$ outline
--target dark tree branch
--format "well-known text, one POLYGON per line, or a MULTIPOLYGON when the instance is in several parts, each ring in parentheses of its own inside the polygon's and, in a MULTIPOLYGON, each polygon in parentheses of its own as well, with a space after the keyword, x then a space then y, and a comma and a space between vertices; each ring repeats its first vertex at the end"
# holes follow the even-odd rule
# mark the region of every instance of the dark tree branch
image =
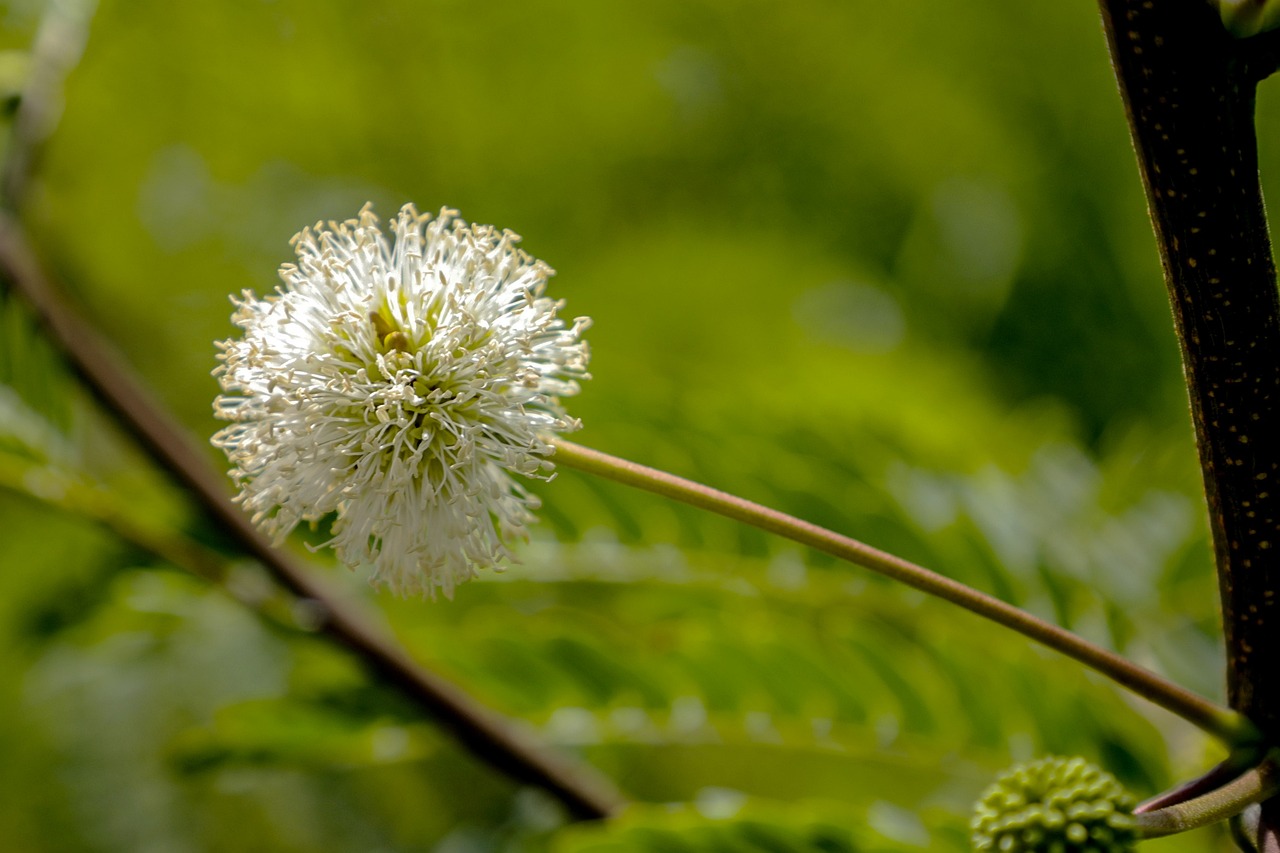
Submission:
MULTIPOLYGON (((183 429, 157 403, 121 356, 71 309, 40 264, 16 218, 0 212, 0 274, 32 305, 43 324, 95 397, 187 491, 240 550, 258 560, 278 584, 309 605, 315 620, 314 631, 355 655, 372 677, 396 690, 420 708, 472 754, 506 776, 549 792, 576 818, 593 819, 610 816, 624 801, 609 781, 590 768, 552 752, 508 720, 484 707, 455 685, 419 665, 390 637, 373 627, 352 604, 333 594, 287 553, 274 547, 228 498, 226 478, 214 470, 183 429)), ((92 3, 85 0, 54 4, 41 27, 33 53, 33 69, 14 122, 0 178, 0 208, 17 210, 40 154, 60 112, 63 80, 77 61, 86 38, 92 3)))
POLYGON ((1280 735, 1280 681, 1274 674, 1280 648, 1280 604, 1277 600, 1280 546, 1280 306, 1259 182, 1253 116, 1256 75, 1249 70, 1250 49, 1227 34, 1210 6, 1200 0, 1102 0, 1103 16, 1154 223, 1183 357, 1207 498, 1221 592, 1228 657, 1229 701, 1273 740, 1280 735))
MULTIPOLYGON (((1258 175, 1254 111, 1256 83, 1276 69, 1278 43, 1272 34, 1236 41, 1224 30, 1210 4, 1197 0, 1100 0, 1104 22, 1153 221, 1182 354, 1205 487, 1222 601, 1230 705, 1253 721, 1272 744, 1280 737, 1280 681, 1274 670, 1280 655, 1280 565, 1280 302, 1258 175)), ((1275 848, 1278 811, 1270 801, 1261 808, 1258 826, 1250 832, 1260 850, 1275 848)))
POLYGON ((223 478, 213 469, 183 431, 165 414, 113 348, 73 313, 57 293, 30 248, 19 225, 8 215, 0 215, 0 272, 35 309, 51 336, 98 399, 190 494, 236 545, 261 563, 277 582, 311 605, 316 614, 316 632, 342 646, 358 658, 371 675, 403 694, 432 717, 471 753, 510 778, 545 789, 578 818, 601 818, 612 814, 623 801, 612 785, 595 771, 553 753, 523 734, 514 724, 482 706, 456 686, 414 662, 391 638, 376 630, 351 605, 330 592, 287 554, 273 546, 229 499, 223 478))

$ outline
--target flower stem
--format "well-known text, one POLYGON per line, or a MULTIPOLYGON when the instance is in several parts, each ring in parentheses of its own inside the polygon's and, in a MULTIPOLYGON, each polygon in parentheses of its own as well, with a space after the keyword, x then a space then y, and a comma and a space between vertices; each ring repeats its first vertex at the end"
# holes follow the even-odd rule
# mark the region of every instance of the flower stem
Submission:
POLYGON ((550 440, 555 448, 554 460, 559 464, 619 482, 743 522, 855 564, 952 603, 1017 632, 1082 663, 1233 746, 1252 742, 1259 736, 1251 723, 1239 714, 1214 703, 1110 651, 1005 602, 901 558, 813 524, 698 483, 556 438, 550 440))
POLYGON ((1201 796, 1157 810, 1135 815, 1140 834, 1145 838, 1154 838, 1183 832, 1212 824, 1233 817, 1249 806, 1266 800, 1280 791, 1280 776, 1274 763, 1267 760, 1224 785, 1201 796))
POLYGON ((1233 751, 1214 768, 1198 777, 1180 784, 1141 803, 1133 810, 1135 814, 1158 811, 1199 798, 1223 786, 1246 771, 1258 766, 1269 753, 1264 743, 1260 742, 1233 751))

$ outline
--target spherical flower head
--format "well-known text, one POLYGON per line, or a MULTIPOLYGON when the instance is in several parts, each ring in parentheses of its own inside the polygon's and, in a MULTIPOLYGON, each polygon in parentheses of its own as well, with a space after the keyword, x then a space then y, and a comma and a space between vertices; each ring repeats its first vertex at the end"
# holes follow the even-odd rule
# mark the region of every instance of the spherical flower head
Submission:
POLYGON ((1137 836, 1132 810, 1136 801, 1114 777, 1081 758, 1049 757, 1011 768, 987 789, 978 803, 971 825, 973 850, 1012 853, 1024 851, 1042 851, 1116 853, 1133 850, 1137 836))
POLYGON ((227 453, 243 506, 278 543, 298 524, 333 516, 329 545, 347 566, 371 565, 373 581, 401 594, 452 595, 455 585, 511 556, 509 544, 525 536, 538 502, 513 476, 550 478, 551 435, 581 426, 564 412, 559 398, 578 393, 578 380, 587 378, 586 317, 567 325, 556 313, 563 306, 543 294, 553 269, 517 248, 518 234, 463 222, 447 208, 434 219, 406 205, 393 222, 390 240, 367 204, 356 219, 305 229, 292 240, 298 262, 280 267, 282 286, 262 300, 246 290, 232 318, 244 335, 221 343, 217 375, 224 393, 214 402, 215 415, 230 422, 212 440, 227 453))

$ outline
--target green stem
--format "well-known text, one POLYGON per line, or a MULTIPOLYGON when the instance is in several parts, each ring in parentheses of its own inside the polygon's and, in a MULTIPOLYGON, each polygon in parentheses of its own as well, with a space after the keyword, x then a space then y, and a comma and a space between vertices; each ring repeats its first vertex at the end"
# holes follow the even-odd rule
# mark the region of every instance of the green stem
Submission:
POLYGON ((952 603, 1017 632, 1082 663, 1233 746, 1253 742, 1259 735, 1246 718, 1179 686, 1113 652, 991 596, 898 557, 810 523, 697 483, 559 439, 553 439, 555 462, 713 512, 779 535, 875 572, 952 603))
POLYGON ((299 624, 297 600, 270 582, 259 584, 236 583, 231 560, 175 531, 160 528, 143 520, 128 501, 77 478, 47 468, 8 464, 0 459, 0 490, 78 519, 90 521, 122 542, 209 583, 262 618, 267 625, 309 635, 313 632, 310 624, 299 624), (41 488, 32 488, 33 481, 39 481, 41 488))
POLYGON ((87 518, 128 544, 212 582, 221 582, 224 574, 220 561, 212 557, 212 553, 188 545, 177 536, 162 537, 127 519, 121 510, 129 507, 128 503, 116 499, 78 478, 44 465, 32 463, 18 464, 7 457, 0 457, 0 490, 64 513, 71 517, 87 518))
POLYGON ((1205 774, 1180 784, 1139 804, 1134 810, 1135 814, 1154 812, 1198 798, 1220 788, 1246 771, 1258 767, 1267 756, 1269 751, 1264 743, 1258 742, 1232 751, 1227 758, 1205 774))
POLYGON ((1280 776, 1274 763, 1267 761, 1241 774, 1232 781, 1202 796, 1155 811, 1135 815, 1139 832, 1145 838, 1154 838, 1183 832, 1210 825, 1237 815, 1247 807, 1268 799, 1280 790, 1280 776))

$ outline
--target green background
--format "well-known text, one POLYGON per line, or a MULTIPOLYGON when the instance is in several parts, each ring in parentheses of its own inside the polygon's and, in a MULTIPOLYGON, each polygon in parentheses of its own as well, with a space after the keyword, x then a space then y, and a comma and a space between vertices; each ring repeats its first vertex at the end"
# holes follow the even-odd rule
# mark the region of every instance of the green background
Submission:
MULTIPOLYGON (((293 232, 319 219, 347 219, 370 199, 385 218, 407 201, 523 233, 525 249, 559 270, 551 288, 570 316, 591 315, 592 379, 570 404, 583 443, 737 492, 931 566, 1075 629, 1215 698, 1223 692, 1216 595, 1187 408, 1158 262, 1096 8, 1090 3, 631 0, 627 2, 114 2, 101 3, 23 214, 43 254, 98 325, 196 436, 212 434, 214 340, 231 336, 229 293, 271 291, 293 232)), ((375 595, 322 554, 306 557, 378 611, 418 659, 602 770, 644 804, 610 829, 566 828, 555 805, 476 764, 401 701, 320 640, 267 627, 221 594, 68 510, 67 483, 147 529, 220 547, 215 532, 86 399, 10 297, 0 318, 0 525, 0 822, 8 849, 41 851, 612 850, 963 849, 968 806, 1001 767, 1045 753, 1086 754, 1146 797, 1220 757, 1193 729, 1055 656, 969 616, 766 536, 567 471, 537 486, 544 518, 518 564, 433 603, 375 595)), ((3 85, 18 83, 42 4, 0 3, 3 85)), ((1265 86, 1259 108, 1264 178, 1280 172, 1280 106, 1265 86)), ((1149 850, 1226 850, 1212 830, 1150 844, 1149 850)))

